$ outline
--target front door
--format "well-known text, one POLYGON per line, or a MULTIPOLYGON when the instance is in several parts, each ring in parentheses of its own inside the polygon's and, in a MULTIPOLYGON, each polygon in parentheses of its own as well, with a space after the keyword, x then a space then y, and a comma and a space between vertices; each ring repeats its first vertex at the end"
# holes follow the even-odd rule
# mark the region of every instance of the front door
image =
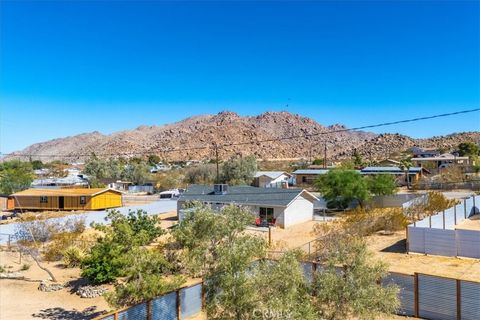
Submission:
POLYGON ((59 198, 59 209, 64 209, 64 198, 65 197, 61 196, 59 198))

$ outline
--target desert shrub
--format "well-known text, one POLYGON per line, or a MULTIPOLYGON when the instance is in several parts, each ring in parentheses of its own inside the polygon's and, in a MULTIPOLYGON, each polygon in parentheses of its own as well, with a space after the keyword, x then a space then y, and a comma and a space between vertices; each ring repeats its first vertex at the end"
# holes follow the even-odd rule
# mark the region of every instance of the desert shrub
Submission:
POLYGON ((0 265, 0 273, 2 273, 6 272, 6 270, 4 266, 0 265))
POLYGON ((99 284, 111 282, 124 274, 124 269, 126 262, 124 256, 126 252, 123 246, 113 241, 102 239, 92 247, 90 251, 81 262, 82 276, 87 278, 95 284, 99 284))
POLYGON ((48 243, 43 251, 43 258, 47 261, 60 261, 63 257, 63 253, 77 238, 79 234, 67 232, 63 232, 57 234, 53 236, 50 242, 48 243))
POLYGON ((65 266, 71 268, 80 266, 83 259, 85 255, 84 251, 79 248, 75 246, 68 246, 63 252, 63 261, 65 266))
POLYGON ((31 265, 29 264, 23 264, 20 269, 22 271, 26 271, 30 269, 31 265))
POLYGON ((367 236, 378 231, 384 230, 389 231, 403 230, 406 226, 408 222, 402 210, 398 208, 374 209, 368 210, 357 208, 343 220, 343 228, 351 234, 354 234, 360 236, 367 236))
POLYGON ((163 229, 157 225, 157 217, 149 216, 144 210, 130 211, 126 217, 117 210, 113 210, 108 213, 107 219, 112 221, 110 226, 98 225, 94 225, 95 228, 104 232, 104 236, 97 239, 97 243, 92 247, 81 263, 82 275, 97 284, 111 282, 117 278, 124 275, 128 266, 128 255, 139 247, 149 244, 156 238, 164 233, 163 229))

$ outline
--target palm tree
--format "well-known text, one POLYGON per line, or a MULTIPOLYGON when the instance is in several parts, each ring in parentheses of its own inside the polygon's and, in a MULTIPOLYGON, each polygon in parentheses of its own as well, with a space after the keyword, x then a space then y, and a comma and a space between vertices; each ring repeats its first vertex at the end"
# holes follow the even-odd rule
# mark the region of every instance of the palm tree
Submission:
POLYGON ((401 160, 399 166, 400 169, 405 172, 405 176, 407 184, 407 189, 410 189, 409 168, 413 166, 413 165, 410 159, 408 158, 401 160))

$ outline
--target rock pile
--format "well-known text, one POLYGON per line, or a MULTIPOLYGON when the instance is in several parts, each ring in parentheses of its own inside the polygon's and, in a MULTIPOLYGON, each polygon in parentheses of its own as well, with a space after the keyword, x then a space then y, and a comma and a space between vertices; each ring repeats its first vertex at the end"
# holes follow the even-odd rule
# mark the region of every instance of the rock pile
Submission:
POLYGON ((62 289, 66 286, 64 284, 56 283, 50 283, 49 281, 43 280, 42 280, 38 288, 38 290, 42 291, 43 292, 48 292, 57 291, 62 289))
POLYGON ((80 296, 82 298, 93 298, 98 297, 102 295, 106 292, 108 291, 108 289, 103 287, 90 286, 88 285, 82 287, 77 290, 76 294, 80 296))
POLYGON ((6 272, 4 273, 0 273, 0 279, 22 279, 25 277, 20 274, 22 273, 17 272, 6 272))

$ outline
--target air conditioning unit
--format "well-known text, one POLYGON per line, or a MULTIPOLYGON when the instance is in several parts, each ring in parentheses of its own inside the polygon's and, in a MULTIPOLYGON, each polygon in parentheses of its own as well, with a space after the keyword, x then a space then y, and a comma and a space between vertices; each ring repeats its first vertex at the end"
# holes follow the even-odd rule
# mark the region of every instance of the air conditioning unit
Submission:
POLYGON ((226 194, 228 190, 228 185, 226 184, 215 184, 214 187, 214 194, 218 195, 222 194, 226 194))

